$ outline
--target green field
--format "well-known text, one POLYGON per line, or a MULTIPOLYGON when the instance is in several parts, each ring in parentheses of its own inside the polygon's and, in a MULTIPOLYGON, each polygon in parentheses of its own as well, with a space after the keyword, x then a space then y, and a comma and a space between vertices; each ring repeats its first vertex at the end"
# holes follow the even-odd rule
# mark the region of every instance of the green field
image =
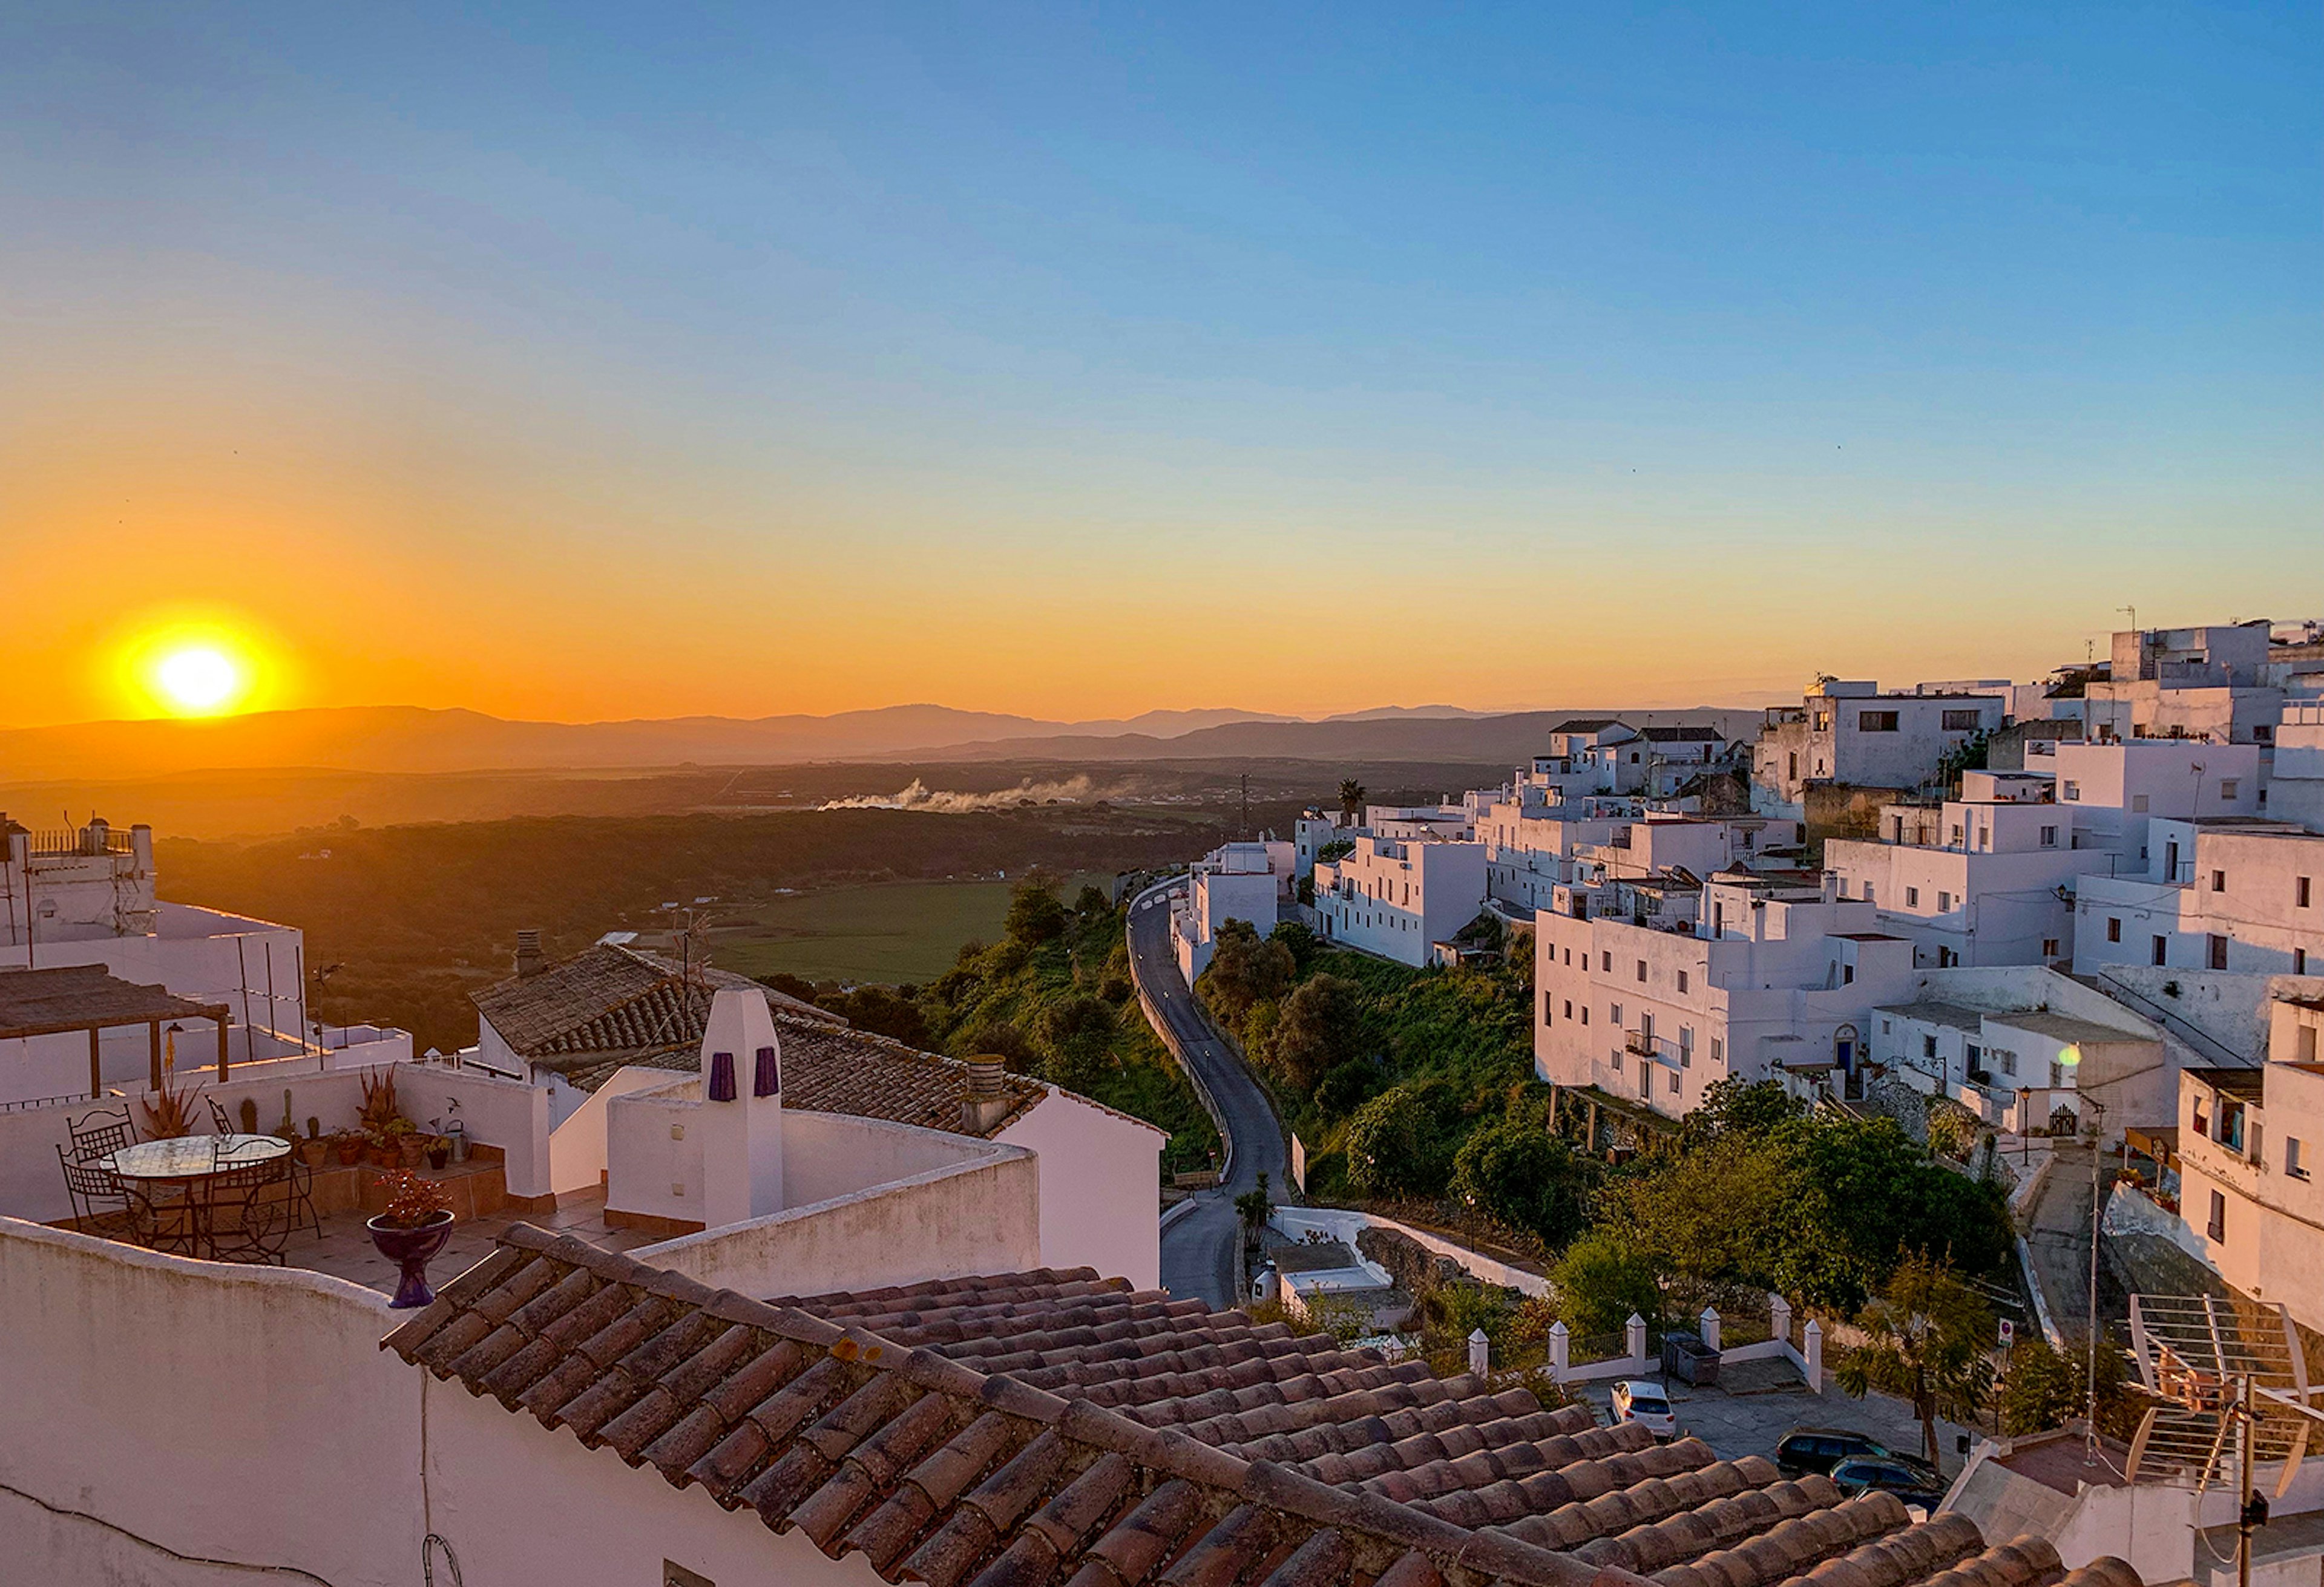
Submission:
MULTIPOLYGON (((910 882, 840 888, 770 900, 753 909, 756 923, 719 931, 713 951, 718 967, 752 977, 786 972, 813 980, 922 985, 951 968, 963 942, 998 940, 1007 912, 1010 884, 998 881, 968 882, 910 882)), ((1070 877, 1061 890, 1067 898, 1087 879, 1103 886, 1110 878, 1070 877)))

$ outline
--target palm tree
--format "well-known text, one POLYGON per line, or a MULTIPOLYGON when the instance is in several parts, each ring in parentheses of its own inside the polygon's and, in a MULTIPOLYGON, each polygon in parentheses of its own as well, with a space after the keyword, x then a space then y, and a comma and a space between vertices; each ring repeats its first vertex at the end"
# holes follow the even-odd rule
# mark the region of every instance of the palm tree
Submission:
POLYGON ((1923 1429, 1924 1456, 1932 1466, 1940 1462, 1936 1419, 1966 1421, 1977 1415, 1991 1388, 1991 1369, 1985 1349, 1994 1335, 1994 1320, 1983 1299, 1959 1280, 1945 1263, 1923 1255, 1907 1258, 1895 1271, 1882 1293, 1857 1319, 1871 1341, 1840 1356, 1834 1376, 1845 1393, 1860 1398, 1872 1389, 1909 1399, 1923 1429))
POLYGON ((1352 821, 1360 813, 1367 792, 1360 781, 1353 777, 1343 778, 1339 784, 1338 794, 1343 813, 1352 821))

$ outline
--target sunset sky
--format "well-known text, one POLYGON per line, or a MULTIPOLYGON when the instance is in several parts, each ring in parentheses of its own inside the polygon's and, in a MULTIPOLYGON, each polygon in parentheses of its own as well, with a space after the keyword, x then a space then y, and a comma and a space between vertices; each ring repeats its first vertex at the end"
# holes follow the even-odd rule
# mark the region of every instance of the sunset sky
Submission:
POLYGON ((9 7, 0 11, 0 543, 6 550, 0 727, 149 712, 155 647, 205 635, 253 670, 246 706, 401 702, 563 719, 842 710, 914 700, 1066 718, 1213 704, 1310 713, 1435 700, 1479 707, 1756 700, 1812 676, 2037 675, 2116 625, 2324 615, 2324 13, 2284 6, 1143 7, 9 7))

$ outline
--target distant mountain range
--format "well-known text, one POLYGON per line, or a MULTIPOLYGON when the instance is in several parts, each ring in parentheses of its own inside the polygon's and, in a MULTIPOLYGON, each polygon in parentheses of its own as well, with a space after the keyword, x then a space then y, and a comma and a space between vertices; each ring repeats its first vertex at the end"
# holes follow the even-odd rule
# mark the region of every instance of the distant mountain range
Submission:
MULTIPOLYGON (((1091 761, 1244 757, 1511 761, 1540 751, 1550 726, 1570 715, 1617 713, 1607 710, 1480 713, 1448 706, 1383 708, 1314 721, 1230 709, 1154 711, 1132 719, 1063 722, 916 703, 825 716, 698 717, 573 724, 503 720, 470 711, 392 707, 347 707, 269 712, 202 720, 123 720, 0 730, 0 783, 120 779, 188 772, 314 768, 411 774, 790 764, 847 759, 1032 759, 1091 761)), ((1739 732, 1758 719, 1754 711, 1703 710, 1626 713, 1631 720, 1723 725, 1739 732)))

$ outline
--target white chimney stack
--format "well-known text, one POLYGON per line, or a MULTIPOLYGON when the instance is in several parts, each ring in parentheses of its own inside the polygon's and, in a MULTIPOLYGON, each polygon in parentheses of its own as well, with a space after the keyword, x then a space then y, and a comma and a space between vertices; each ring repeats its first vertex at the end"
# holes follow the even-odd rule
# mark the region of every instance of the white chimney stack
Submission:
POLYGON ((706 1228, 713 1229, 782 1211, 782 1129, 779 1041, 764 993, 731 987, 714 996, 701 1050, 702 1100, 696 1125, 702 1139, 702 1185, 706 1228))

